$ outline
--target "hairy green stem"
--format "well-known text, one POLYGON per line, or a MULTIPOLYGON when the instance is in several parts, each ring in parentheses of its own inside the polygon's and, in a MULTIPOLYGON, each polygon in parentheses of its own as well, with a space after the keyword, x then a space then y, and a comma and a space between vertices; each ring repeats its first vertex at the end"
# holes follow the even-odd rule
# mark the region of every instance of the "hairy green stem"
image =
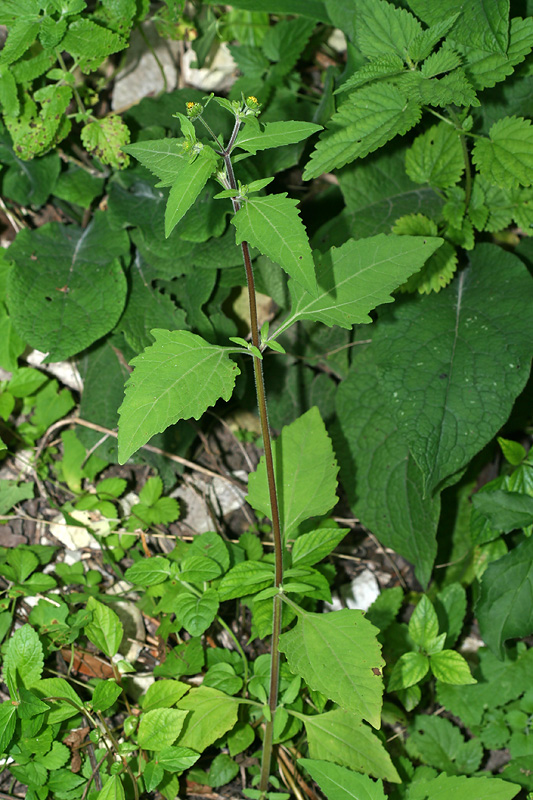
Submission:
MULTIPOLYGON (((263 442, 271 511, 275 558, 275 587, 281 586, 283 577, 282 542, 277 492, 276 485, 264 379, 261 359, 253 355, 253 364, 257 399, 263 442)), ((259 789, 265 795, 268 785, 272 751, 274 719, 278 701, 280 659, 279 648, 279 638, 281 630, 281 598, 275 595, 273 605, 273 628, 271 650, 271 668, 269 694, 270 719, 266 722, 259 789)), ((248 243, 244 240, 241 244, 247 282, 252 345, 259 349, 260 341, 255 284, 253 270, 248 243)), ((223 152, 228 182, 231 189, 238 189, 234 174, 230 154, 235 142, 241 122, 237 119, 227 147, 223 152)), ((239 212, 240 206, 239 200, 233 199, 233 205, 235 213, 239 212)))

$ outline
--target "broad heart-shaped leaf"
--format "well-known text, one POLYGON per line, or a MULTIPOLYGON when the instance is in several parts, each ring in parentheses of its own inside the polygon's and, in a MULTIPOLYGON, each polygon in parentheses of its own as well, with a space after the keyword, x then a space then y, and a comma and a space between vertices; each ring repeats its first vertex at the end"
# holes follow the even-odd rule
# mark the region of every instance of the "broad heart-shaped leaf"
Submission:
POLYGON ((533 301, 533 282, 526 268, 516 257, 494 246, 482 244, 472 252, 470 267, 459 275, 445 292, 395 303, 394 314, 382 313, 374 339, 375 357, 381 372, 381 387, 392 402, 399 429, 406 438, 412 453, 424 475, 426 492, 432 492, 448 477, 464 467, 470 460, 495 434, 508 417, 513 403, 528 378, 533 347, 531 332, 533 301))
POLYGON ((217 613, 219 604, 218 595, 215 589, 207 589, 201 597, 197 597, 187 592, 180 594, 176 599, 175 611, 177 619, 188 632, 193 636, 200 636, 212 623, 217 613))
POLYGON ((375 782, 367 776, 358 774, 347 768, 327 762, 304 758, 298 760, 298 767, 303 767, 319 785, 328 800, 386 800, 381 779, 375 782))
MULTIPOLYGON (((302 521, 328 512, 336 503, 336 477, 338 469, 331 442, 317 407, 313 407, 290 425, 283 428, 280 437, 273 443, 273 458, 282 533, 286 537, 302 521)), ((265 461, 263 456, 255 473, 250 475, 247 500, 256 510, 271 518, 271 510, 265 461)))
POLYGON ((165 235, 167 239, 174 228, 193 204, 208 180, 216 168, 218 157, 212 148, 204 145, 195 159, 181 168, 172 185, 165 211, 165 235))
POLYGON ((171 186, 180 172, 188 163, 188 157, 183 148, 184 139, 168 138, 164 139, 142 141, 122 147, 124 151, 134 157, 160 180, 160 186, 171 186))
POLYGON ((179 745, 190 748, 202 753, 208 746, 225 733, 233 728, 238 718, 238 699, 225 694, 213 688, 205 686, 201 686, 191 690, 184 698, 179 701, 179 708, 190 711, 184 727, 184 730, 179 740, 179 745))
POLYGON ((533 607, 531 600, 533 593, 533 538, 529 537, 510 552, 488 566, 482 577, 480 594, 476 607, 476 612, 482 637, 493 653, 501 659, 504 655, 504 643, 508 638, 528 636, 533 630, 533 607))
MULTIPOLYGON (((39 681, 43 668, 43 648, 37 633, 28 623, 14 632, 8 642, 3 664, 3 679, 12 694, 16 685, 22 685, 27 689, 39 681)), ((17 697, 13 693, 12 700, 17 697)))
POLYGON ((312 123, 301 121, 277 121, 264 124, 262 131, 258 131, 255 127, 247 126, 239 132, 234 146, 253 154, 260 150, 268 149, 302 141, 323 128, 322 126, 312 123))
POLYGON ((397 88, 384 83, 364 87, 355 92, 339 109, 333 116, 326 131, 312 154, 303 176, 306 181, 323 173, 341 167, 357 158, 361 158, 376 150, 397 135, 403 135, 419 121, 421 114, 420 105, 409 99, 397 88))
POLYGON ((383 392, 382 383, 369 349, 364 355, 357 358, 349 374, 339 387, 336 395, 337 424, 333 437, 341 468, 341 479, 353 511, 368 529, 375 534, 383 545, 391 547, 415 565, 418 580, 424 587, 428 583, 436 553, 436 533, 440 510, 440 498, 423 497, 423 476, 411 454, 404 436, 400 432, 395 421, 391 402, 383 392))
POLYGON ((247 241, 265 255, 277 263, 293 278, 314 296, 317 292, 314 263, 306 232, 296 207, 297 201, 290 199, 284 194, 249 198, 230 221, 235 225, 237 244, 247 241))
POLYGON ((350 329, 355 323, 371 323, 369 312, 381 304, 393 302, 391 293, 423 266, 424 262, 439 248, 443 240, 437 237, 379 235, 367 239, 351 240, 338 248, 333 248, 318 259, 317 270, 317 279, 319 286, 318 296, 313 297, 299 285, 291 281, 289 285, 292 301, 291 314, 280 326, 279 333, 300 319, 322 322, 330 327, 336 325, 350 329))
POLYGON ((223 348, 210 344, 197 335, 184 331, 156 330, 151 332, 155 339, 155 343, 132 361, 134 370, 126 385, 125 399, 119 410, 119 462, 123 463, 155 434, 161 432, 180 419, 199 418, 209 405, 213 404, 221 397, 227 401, 232 393, 236 376, 240 373, 237 365, 229 359, 228 348, 223 348))
POLYGON ((425 780, 419 780, 410 784, 406 800, 461 800, 466 797, 470 800, 512 800, 520 791, 521 787, 502 779, 489 777, 478 777, 450 776, 443 773, 436 778, 425 780))
POLYGON ((129 238, 126 232, 111 231, 105 214, 98 211, 86 229, 54 223, 46 224, 34 231, 22 230, 9 250, 9 257, 15 261, 15 267, 10 273, 8 285, 8 308, 16 330, 32 347, 48 352, 47 362, 65 360, 86 348, 111 330, 119 318, 125 303, 127 290, 126 279, 118 259, 129 252, 129 238))
POLYGON ((301 676, 311 688, 321 692, 344 708, 359 715, 378 729, 382 723, 380 718, 383 688, 381 670, 385 662, 381 655, 381 647, 376 637, 379 632, 364 616, 364 612, 354 609, 345 609, 327 614, 320 614, 298 611, 297 625, 280 637, 280 650, 285 653, 291 670, 301 676))
POLYGON ((315 715, 306 715, 290 712, 304 722, 309 744, 309 754, 312 759, 333 762, 367 774, 393 782, 400 782, 399 776, 384 746, 370 728, 361 721, 361 716, 341 709, 315 715))
POLYGON ((502 117, 490 127, 489 139, 483 138, 477 139, 472 152, 472 158, 481 173, 488 181, 504 188, 513 188, 519 186, 530 186, 533 182, 533 127, 530 120, 519 117, 502 117))

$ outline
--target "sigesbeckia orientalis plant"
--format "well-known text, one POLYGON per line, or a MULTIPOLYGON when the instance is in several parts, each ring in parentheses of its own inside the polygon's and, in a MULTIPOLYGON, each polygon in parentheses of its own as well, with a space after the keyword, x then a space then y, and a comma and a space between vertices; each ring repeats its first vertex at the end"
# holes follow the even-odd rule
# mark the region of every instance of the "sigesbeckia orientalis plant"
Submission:
MULTIPOLYGON (((378 632, 360 611, 346 609, 326 615, 309 612, 299 603, 317 589, 316 563, 333 551, 345 532, 332 525, 298 536, 300 523, 328 513, 335 504, 337 467, 332 445, 316 407, 284 429, 275 443, 270 434, 262 363, 265 350, 285 351, 276 339, 300 319, 349 328, 354 324, 372 322, 368 313, 381 303, 392 301, 391 293, 405 282, 443 244, 439 237, 380 235, 346 243, 314 258, 295 200, 284 194, 263 194, 273 177, 246 182, 239 180, 239 168, 247 178, 246 159, 261 150, 302 142, 321 128, 315 123, 297 121, 259 122, 260 104, 254 96, 238 101, 209 97, 234 116, 233 129, 226 144, 205 121, 203 104, 188 102, 185 115, 178 112, 183 138, 142 141, 124 148, 159 178, 159 187, 171 187, 164 217, 167 238, 210 179, 214 179, 223 187, 214 200, 232 202, 237 245, 241 248, 246 275, 251 328, 249 339, 232 338, 232 346, 215 345, 188 331, 153 330, 155 342, 131 362, 134 367, 120 411, 119 460, 123 463, 153 435, 182 419, 199 418, 211 404, 231 398, 239 368, 233 357, 252 357, 264 452, 257 471, 250 476, 248 501, 260 513, 271 518, 274 549, 273 572, 257 572, 257 561, 236 563, 215 587, 218 602, 255 594, 254 602, 272 601, 270 693, 262 709, 264 717, 263 754, 258 793, 263 797, 268 789, 273 742, 276 736, 276 712, 285 723, 289 715, 300 720, 306 728, 311 758, 328 759, 322 749, 328 740, 352 742, 374 757, 362 761, 361 769, 379 778, 395 781, 399 778, 382 744, 362 720, 379 729, 383 688, 381 647, 376 637, 378 632), (252 247, 278 264, 288 273, 292 306, 289 314, 269 336, 268 323, 259 330, 252 247), (332 711, 309 713, 285 708, 279 701, 280 650, 301 684, 337 704, 332 711), (194 122, 200 122, 210 139, 199 138, 194 122), (286 633, 281 631, 296 618, 296 623, 286 633), (287 545, 296 539, 292 552, 287 545)), ((219 702, 221 697, 212 695, 205 702, 219 702)), ((245 698, 231 698, 235 703, 248 702, 245 698)))

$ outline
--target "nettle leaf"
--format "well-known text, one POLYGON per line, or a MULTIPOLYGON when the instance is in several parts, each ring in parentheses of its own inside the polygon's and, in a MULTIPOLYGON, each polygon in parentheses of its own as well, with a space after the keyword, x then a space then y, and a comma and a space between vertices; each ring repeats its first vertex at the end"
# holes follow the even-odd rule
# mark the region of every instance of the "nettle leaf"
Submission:
POLYGON ((368 352, 355 360, 353 368, 337 390, 336 405, 338 420, 338 433, 333 434, 337 454, 341 467, 341 479, 353 512, 379 539, 382 544, 392 548, 414 564, 418 579, 423 586, 428 584, 436 552, 436 531, 440 513, 440 498, 423 497, 423 477, 395 420, 390 399, 385 395, 377 368, 368 352))
POLYGON ((456 800, 465 796, 470 800, 511 800, 520 792, 521 787, 506 780, 490 777, 476 777, 450 776, 443 773, 436 778, 430 779, 420 779, 410 785, 406 800, 456 800))
POLYGON ((185 140, 181 138, 168 138, 163 139, 140 141, 123 148, 126 153, 133 156, 154 175, 160 180, 159 186, 170 186, 177 177, 180 171, 187 165, 189 158, 183 147, 185 140))
POLYGON ((221 398, 228 400, 232 393, 236 376, 241 372, 228 355, 229 349, 211 345, 200 337, 186 331, 168 331, 155 329, 152 334, 155 338, 155 343, 132 361, 134 370, 126 385, 125 399, 119 410, 119 459, 122 464, 155 434, 161 432, 180 419, 199 418, 207 408, 221 398))
POLYGON ((480 49, 468 42, 455 45, 463 57, 465 70, 469 79, 477 90, 489 87, 493 87, 497 82, 502 81, 508 76, 512 74, 516 65, 522 62, 533 47, 533 18, 529 16, 524 19, 518 17, 511 19, 509 38, 509 45, 506 54, 491 52, 480 49))
POLYGON ((407 749, 410 756, 450 774, 473 773, 478 769, 483 753, 483 749, 479 739, 471 739, 466 743, 458 727, 448 720, 442 717, 423 715, 417 715, 412 725, 411 734, 407 740, 407 749))
POLYGON ((174 228, 193 204, 217 166, 218 157, 212 148, 204 145, 194 160, 187 163, 181 168, 172 185, 166 207, 165 214, 165 235, 167 239, 174 228))
POLYGON ((400 57, 394 54, 390 54, 378 58, 362 66, 343 84, 336 90, 335 94, 355 89, 365 84, 378 79, 397 75, 405 71, 405 67, 404 63, 400 57))
POLYGON ((439 20, 433 25, 427 29, 422 31, 410 44, 408 52, 409 58, 413 61, 417 62, 425 59, 430 55, 437 44, 448 32, 458 18, 459 12, 439 20))
POLYGON ((345 767, 322 761, 303 758, 298 760, 298 767, 303 767, 311 776, 329 800, 386 800, 381 780, 374 781, 366 775, 360 775, 345 767))
POLYGON ((310 758, 330 762, 395 783, 401 782, 399 776, 383 744, 367 725, 362 722, 359 714, 339 709, 322 714, 304 715, 291 711, 292 714, 303 721, 307 732, 310 758))
MULTIPOLYGON (((284 536, 288 536, 302 521, 328 512, 337 503, 336 490, 337 482, 336 477, 338 469, 331 442, 317 407, 313 407, 291 424, 284 427, 278 440, 273 443, 273 458, 278 497, 281 527, 284 536)), ((255 509, 271 519, 271 509, 264 455, 255 473, 250 475, 247 500, 255 509)))
POLYGON ((457 67, 454 71, 439 78, 427 78, 420 72, 407 72, 399 77, 398 84, 407 97, 412 101, 422 105, 439 106, 446 106, 452 104, 460 106, 479 106, 480 102, 477 97, 474 89, 463 69, 457 67))
POLYGON ((410 178, 417 183, 427 183, 442 188, 446 188, 453 185, 459 181, 465 168, 462 148, 458 132, 451 126, 445 123, 440 123, 428 129, 424 134, 417 137, 406 154, 406 171, 410 178))
POLYGON ((39 681, 43 670, 44 660, 43 648, 37 632, 29 624, 25 624, 13 633, 8 642, 3 664, 3 678, 9 689, 14 700, 16 696, 13 692, 15 686, 20 685, 29 688, 39 681))
POLYGON ((492 125, 489 132, 489 139, 476 139, 472 153, 472 159, 486 180, 504 188, 513 188, 520 185, 529 187, 533 182, 533 127, 530 120, 519 117, 504 117, 492 125))
POLYGON ((176 618, 185 629, 193 636, 199 636, 207 630, 217 615, 219 605, 218 594, 216 590, 211 588, 206 590, 201 597, 197 597, 187 592, 181 594, 176 598, 175 609, 176 618))
POLYGON ((301 121, 277 121, 263 124, 263 130, 258 131, 254 125, 246 125, 239 133, 235 142, 235 146, 255 155, 258 151, 300 142, 322 129, 322 125, 301 121))
POLYGON ((236 229, 236 244, 246 241, 277 263, 292 277, 313 295, 317 292, 314 263, 306 232, 296 207, 299 204, 284 193, 263 197, 249 198, 231 220, 236 229))
POLYGON ((378 629, 365 619, 363 612, 355 609, 344 609, 326 615, 299 611, 297 625, 280 637, 280 650, 285 653, 291 670, 304 678, 308 685, 336 702, 343 708, 361 716, 378 729, 381 724, 380 716, 383 690, 382 669, 385 663, 381 655, 381 647, 376 637, 378 629))
MULTIPOLYGON (((398 289, 402 292, 413 292, 417 291, 421 294, 428 294, 433 291, 437 292, 450 283, 456 271, 458 260, 455 248, 448 241, 444 241, 438 249, 424 264, 421 270, 415 273, 398 289)), ((433 220, 421 214, 403 216, 397 220, 393 227, 393 233, 404 235, 433 236, 437 234, 438 228, 433 220)))
POLYGON ((35 40, 39 30, 39 23, 31 19, 18 19, 14 24, 10 25, 7 40, 1 52, 1 60, 2 64, 8 65, 18 60, 29 48, 35 40))
POLYGON ((185 720, 188 715, 188 711, 181 710, 170 708, 157 708, 155 709, 143 712, 139 726, 137 739, 140 747, 150 750, 159 750, 172 745, 178 737, 182 730, 185 720))
POLYGON ((72 88, 68 86, 47 85, 34 92, 33 98, 28 94, 23 95, 20 113, 18 117, 6 117, 5 122, 12 139, 15 151, 22 159, 31 159, 48 151, 53 145, 58 143, 69 133, 71 125, 70 119, 64 114, 72 96, 72 88), (34 100, 40 103, 39 109, 34 100))
POLYGON ((533 630, 533 608, 531 602, 533 587, 533 538, 530 537, 500 559, 489 564, 482 577, 479 597, 476 607, 476 614, 484 641, 499 658, 503 658, 505 641, 510 638, 528 636, 533 630))
POLYGON ((461 58, 458 53, 445 43, 437 52, 431 54, 424 62, 420 70, 423 77, 427 78, 431 78, 450 71, 458 67, 461 63, 461 58))
POLYGON ((86 610, 92 613, 92 621, 84 626, 84 631, 89 640, 99 648, 104 653, 111 659, 117 653, 123 638, 124 632, 122 624, 117 614, 107 606, 101 603, 91 596, 87 603, 86 610))
POLYGON ((397 135, 403 135, 419 121, 421 114, 420 105, 409 99, 396 87, 384 83, 364 87, 355 92, 339 109, 333 116, 328 126, 328 130, 321 135, 320 140, 312 154, 303 174, 304 180, 308 180, 333 169, 341 167, 357 158, 361 158, 379 148, 397 135))
POLYGON ((112 113, 102 119, 92 121, 83 127, 80 134, 81 141, 88 152, 95 156, 104 164, 108 164, 118 169, 128 166, 129 162, 129 156, 123 152, 122 148, 130 142, 130 132, 119 115, 112 113))
POLYGON ((227 695, 213 688, 204 686, 192 689, 179 703, 179 707, 190 712, 185 724, 183 732, 180 738, 180 745, 201 752, 221 736, 233 728, 238 718, 238 699, 227 695))
POLYGON ((61 361, 76 354, 110 331, 118 320, 126 301, 127 283, 118 258, 129 250, 129 238, 125 232, 110 231, 106 215, 97 212, 88 227, 83 230, 76 227, 53 223, 46 224, 34 231, 22 230, 9 250, 9 255, 15 262, 15 267, 10 273, 8 285, 8 308, 16 330, 32 346, 48 353, 48 361, 61 361))
POLYGON ((356 26, 356 41, 362 53, 369 59, 390 54, 397 54, 403 59, 406 55, 413 40, 422 33, 423 29, 419 21, 408 10, 396 8, 384 0, 360 0, 357 7, 356 26))
POLYGON ((492 438, 507 419, 515 399, 527 381, 532 350, 529 319, 533 293, 533 283, 527 270, 516 257, 491 245, 479 245, 472 254, 470 267, 458 276, 447 291, 395 304, 393 315, 383 311, 374 339, 375 357, 381 372, 381 390, 387 393, 395 413, 398 426, 424 476, 426 492, 431 492, 448 477, 462 468, 492 438))
POLYGON ((332 249, 317 259, 317 279, 319 287, 318 296, 313 297, 293 281, 289 285, 292 301, 291 315, 282 324, 276 333, 280 333, 300 319, 322 322, 330 327, 336 325, 350 329, 355 323, 368 323, 372 321, 368 313, 381 304, 393 302, 391 293, 423 265, 426 260, 441 246, 443 240, 437 237, 400 236, 380 234, 367 239, 351 240, 340 247, 332 249))
POLYGON ((503 53, 507 52, 508 38, 510 0, 494 0, 490 2, 483 0, 472 0, 466 4, 461 0, 442 0, 437 6, 429 0, 409 0, 409 5, 417 16, 429 25, 437 24, 444 15, 460 12, 450 34, 450 38, 454 41, 463 42, 490 52, 503 53))
POLYGON ((126 39, 88 19, 78 19, 70 24, 67 32, 62 42, 62 49, 75 56, 82 58, 86 63, 81 67, 85 71, 89 66, 94 67, 95 63, 99 62, 109 55, 125 48, 127 43, 126 39))

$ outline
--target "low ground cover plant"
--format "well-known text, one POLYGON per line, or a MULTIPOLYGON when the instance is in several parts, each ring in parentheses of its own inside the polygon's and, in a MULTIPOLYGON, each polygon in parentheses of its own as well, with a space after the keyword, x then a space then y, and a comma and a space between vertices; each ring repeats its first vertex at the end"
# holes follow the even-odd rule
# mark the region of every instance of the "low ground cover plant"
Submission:
MULTIPOLYGON (((5 462, 20 471, 0 480, 0 512, 5 523, 30 516, 23 510, 37 493, 54 513, 47 542, 0 548, 3 701, 0 706, 3 796, 66 800, 182 796, 200 785, 258 800, 323 795, 331 800, 523 799, 533 792, 532 695, 533 466, 529 453, 531 438, 532 194, 531 61, 533 18, 529 4, 388 3, 384 0, 236 3, 231 8, 102 2, 91 5, 30 0, 1 12, 8 36, 0 57, 4 121, 0 136, 4 212, 16 236, 0 254, 2 447, 5 462), (97 70, 107 57, 125 48, 131 27, 154 18, 165 36, 185 12, 201 63, 219 32, 229 43, 239 76, 227 97, 185 88, 144 100, 123 114, 98 114, 112 79, 97 70), (171 492, 184 470, 214 474, 192 458, 197 438, 208 441, 211 410, 258 411, 259 427, 245 493, 252 515, 237 534, 215 515, 217 530, 177 537, 168 530, 184 510, 171 492), (354 522, 412 567, 407 583, 399 569, 366 611, 349 607, 324 613, 338 587, 338 553, 354 552, 354 522), (75 359, 84 389, 63 388, 46 365, 75 359), (59 527, 83 531, 81 560, 56 546, 59 527), (31 348, 48 353, 40 369, 24 361, 31 348), (331 45, 340 30, 345 38, 342 54, 331 45)), ((226 483, 239 484, 239 474, 225 471, 226 483)))

